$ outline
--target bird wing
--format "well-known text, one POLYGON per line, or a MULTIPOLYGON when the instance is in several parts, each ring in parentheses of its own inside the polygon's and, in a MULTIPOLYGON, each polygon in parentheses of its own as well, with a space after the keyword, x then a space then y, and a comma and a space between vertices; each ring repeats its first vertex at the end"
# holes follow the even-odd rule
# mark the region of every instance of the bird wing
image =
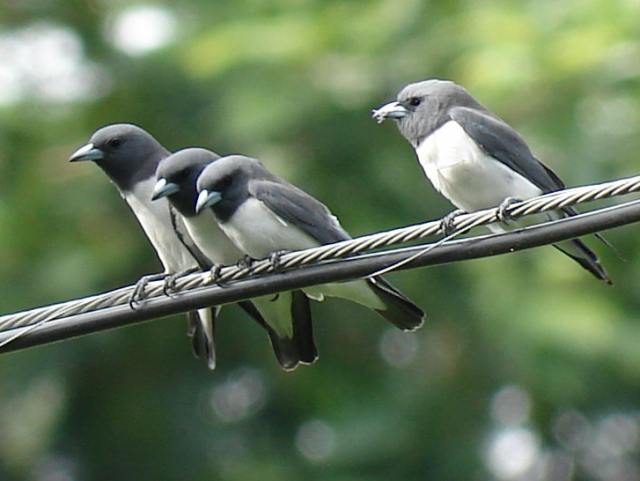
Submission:
POLYGON ((489 114, 467 107, 453 107, 449 113, 450 118, 458 123, 469 136, 489 155, 530 181, 546 193, 564 188, 564 183, 554 172, 535 157, 524 140, 516 131, 503 121, 489 114))
MULTIPOLYGON (((535 157, 522 137, 512 128, 500 119, 474 109, 465 107, 454 107, 449 113, 451 119, 457 122, 464 130, 486 153, 526 178, 546 193, 555 191, 565 188, 563 181, 547 166, 535 157)), ((578 211, 571 207, 565 207, 561 210, 568 216, 578 215, 578 211)), ((614 248, 601 234, 595 233, 596 237, 609 247, 614 248)))
POLYGON ((336 217, 332 215, 326 206, 300 189, 288 183, 275 179, 257 179, 249 181, 249 192, 256 198, 265 204, 269 209, 286 222, 296 227, 322 244, 329 244, 351 238, 341 227, 336 217))

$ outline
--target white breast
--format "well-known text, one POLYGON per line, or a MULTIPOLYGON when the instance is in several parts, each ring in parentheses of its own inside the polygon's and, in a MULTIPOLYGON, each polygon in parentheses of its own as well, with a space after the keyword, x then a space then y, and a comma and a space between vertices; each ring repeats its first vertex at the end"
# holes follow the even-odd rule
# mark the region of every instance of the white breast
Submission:
POLYGON ((209 260, 216 264, 221 264, 226 265, 233 264, 241 258, 243 254, 222 231, 217 222, 213 213, 210 209, 207 209, 194 217, 184 217, 184 222, 190 236, 196 245, 209 260))
POLYGON ((295 226, 289 224, 275 214, 260 201, 254 198, 249 198, 239 207, 228 221, 220 225, 225 234, 245 253, 254 258, 265 258, 272 252, 304 249, 316 246, 320 244, 295 226))
POLYGON ((504 164, 488 155, 471 139, 457 122, 449 121, 424 140, 416 150, 419 161, 426 175, 436 189, 452 202, 455 206, 468 212, 497 206, 508 197, 525 199, 539 195, 543 192, 527 179, 510 169, 504 164))
POLYGON ((172 226, 167 199, 160 199, 156 201, 151 201, 152 192, 155 181, 153 177, 138 183, 132 191, 122 194, 132 210, 154 248, 164 267, 166 272, 178 272, 198 265, 195 260, 179 240, 172 226))

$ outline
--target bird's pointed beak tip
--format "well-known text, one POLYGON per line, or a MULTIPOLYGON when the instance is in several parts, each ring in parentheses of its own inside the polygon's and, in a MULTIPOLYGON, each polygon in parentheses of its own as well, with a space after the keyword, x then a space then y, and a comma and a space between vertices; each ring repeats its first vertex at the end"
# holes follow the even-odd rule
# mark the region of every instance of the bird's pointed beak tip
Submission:
POLYGON ((92 143, 88 143, 77 150, 68 158, 69 162, 88 161, 94 161, 99 160, 103 158, 103 152, 99 149, 95 147, 92 143))
POLYGON ((181 189, 178 185, 172 182, 168 182, 165 178, 161 177, 157 181, 154 187, 151 198, 152 201, 177 193, 181 189))
POLYGON ((377 123, 379 124, 388 118, 396 119, 397 120, 403 118, 407 116, 409 112, 400 102, 394 101, 372 110, 372 116, 377 123))
POLYGON ((221 200, 221 194, 216 191, 209 191, 205 189, 199 193, 196 205, 196 213, 198 214, 206 208, 214 205, 221 200))

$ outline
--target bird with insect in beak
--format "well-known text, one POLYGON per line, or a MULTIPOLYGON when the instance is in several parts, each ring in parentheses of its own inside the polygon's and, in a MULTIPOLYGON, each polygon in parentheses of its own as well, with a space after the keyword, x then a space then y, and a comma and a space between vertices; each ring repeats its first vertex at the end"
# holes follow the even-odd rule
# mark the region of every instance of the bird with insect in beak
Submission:
MULTIPOLYGON (((173 280, 184 273, 208 267, 208 258, 201 253, 192 241, 178 216, 165 198, 153 203, 151 199, 156 181, 156 172, 159 162, 170 154, 153 136, 140 127, 130 124, 112 124, 97 130, 91 137, 88 143, 70 156, 70 162, 92 161, 105 172, 132 211, 153 247, 163 266, 165 272, 141 278, 134 293, 133 300, 137 302, 144 292, 144 285, 151 280, 165 280, 167 289, 171 287, 173 280)), ((214 369, 216 362, 215 339, 215 321, 219 312, 220 307, 210 307, 187 313, 189 323, 188 334, 191 338, 194 355, 206 360, 209 368, 214 369)), ((240 306, 263 327, 265 322, 250 302, 239 302, 240 306)))
MULTIPOLYGON (((197 193, 196 188, 197 178, 206 167, 220 158, 217 154, 202 148, 189 148, 174 153, 161 161, 156 172, 156 183, 151 197, 155 201, 168 200, 181 218, 191 239, 206 258, 208 267, 233 264, 244 255, 228 238, 218 225, 211 210, 196 212, 197 193)), ((300 291, 291 291, 252 299, 252 303, 265 323, 273 349, 280 364, 285 370, 294 369, 300 363, 311 364, 318 358, 313 338, 311 313, 308 298, 300 291)))
MULTIPOLYGON (((351 239, 325 205, 298 188, 269 172, 258 160, 240 155, 232 155, 217 160, 206 167, 197 180, 198 197, 196 212, 211 210, 221 229, 241 251, 253 258, 265 258, 284 251, 299 250, 351 239)), ((353 301, 374 310, 401 330, 415 330, 423 324, 424 312, 399 291, 380 276, 366 279, 308 287, 303 290, 310 298, 321 301, 326 296, 337 297, 353 301)))
MULTIPOLYGON (((566 186, 557 175, 534 155, 522 137, 511 127, 483 106, 462 87, 450 81, 426 80, 407 85, 399 93, 396 100, 374 110, 372 115, 379 124, 389 118, 395 121, 400 132, 413 147, 424 172, 436 190, 459 209, 444 218, 443 226, 448 233, 452 230, 453 220, 458 214, 500 206, 501 220, 509 221, 506 210, 512 203, 562 189, 566 186)), ((597 278, 609 284, 611 280, 595 254, 585 243, 578 239, 554 243, 555 247, 573 259, 597 278)), ((559 213, 544 214, 546 219, 576 215, 577 211, 571 207, 563 207, 559 213)), ((493 232, 504 232, 504 223, 488 226, 493 232)), ((596 236, 608 244, 601 236, 596 236)))

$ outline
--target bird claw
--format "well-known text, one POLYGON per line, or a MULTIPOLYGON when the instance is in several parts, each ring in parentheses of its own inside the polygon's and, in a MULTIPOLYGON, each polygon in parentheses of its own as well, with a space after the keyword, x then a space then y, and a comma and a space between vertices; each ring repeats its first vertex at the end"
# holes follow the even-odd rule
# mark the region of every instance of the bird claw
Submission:
POLYGON ((215 264, 211 267, 210 272, 212 282, 220 286, 224 286, 223 285, 220 279, 221 279, 221 273, 223 267, 225 267, 221 264, 215 264))
POLYGON ((172 297, 172 293, 175 291, 176 279, 175 274, 173 274, 164 279, 163 292, 164 295, 168 297, 172 297))
POLYGON ((456 229, 455 224, 455 219, 461 215, 466 214, 465 210, 459 209, 450 212, 442 218, 440 223, 440 227, 445 236, 448 236, 454 233, 456 229))
POLYGON ((248 270, 251 270, 253 263, 257 260, 248 255, 244 255, 243 257, 238 260, 236 264, 238 268, 248 270))
POLYGON ((268 258, 269 261, 274 272, 277 272, 281 267, 281 259, 282 255, 286 254, 288 251, 282 250, 278 251, 275 251, 270 254, 268 258))
POLYGON ((146 297, 145 290, 148 283, 155 281, 159 281, 167 278, 168 274, 164 273, 159 274, 155 274, 143 276, 136 282, 135 287, 129 299, 129 305, 132 310, 136 310, 139 306, 144 301, 146 297))
POLYGON ((189 269, 169 275, 164 279, 163 292, 165 296, 172 297, 172 294, 176 292, 176 284, 179 279, 186 276, 197 272, 200 268, 194 267, 189 269))
POLYGON ((497 219, 501 222, 506 224, 513 220, 513 218, 507 210, 514 204, 522 202, 522 200, 514 197, 506 197, 501 203, 498 207, 497 219))

